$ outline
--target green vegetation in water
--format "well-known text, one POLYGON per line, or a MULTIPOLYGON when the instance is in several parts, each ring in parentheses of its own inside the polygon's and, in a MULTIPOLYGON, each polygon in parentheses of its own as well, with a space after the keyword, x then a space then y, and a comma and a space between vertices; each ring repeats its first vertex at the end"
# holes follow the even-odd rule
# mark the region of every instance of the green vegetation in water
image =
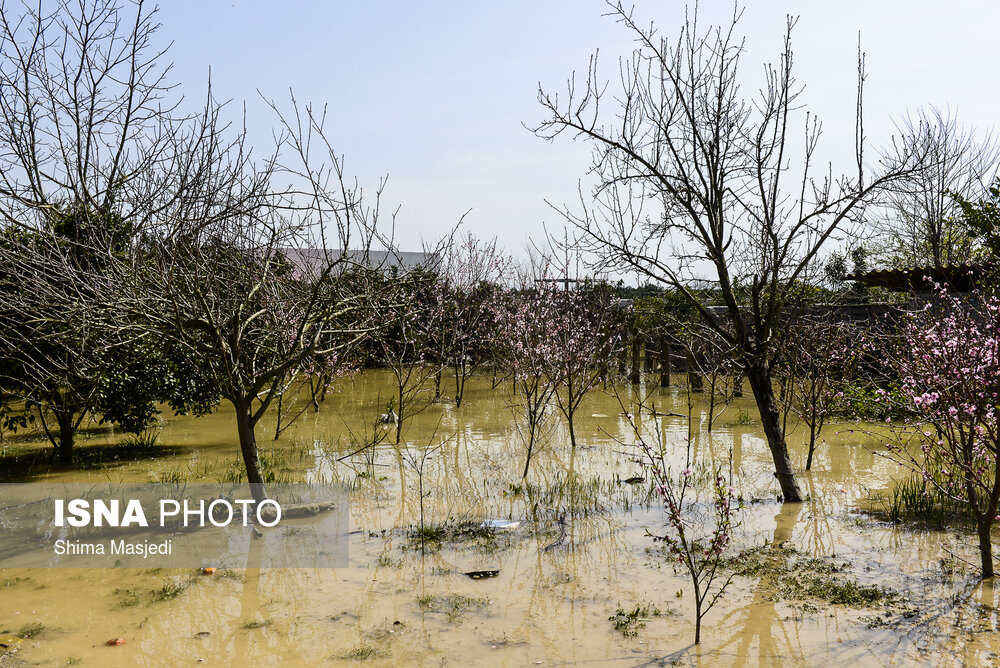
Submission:
POLYGON ((913 521, 940 528, 952 525, 969 525, 975 521, 967 503, 960 502, 942 492, 937 483, 943 483, 943 478, 936 473, 929 482, 920 475, 913 475, 901 481, 886 493, 869 491, 866 510, 876 516, 885 518, 894 523, 899 524, 905 521, 913 521))
POLYGON ((245 575, 233 569, 226 568, 218 571, 215 575, 215 579, 226 579, 241 583, 245 581, 245 575))
MULTIPOLYGON (((280 446, 275 446, 260 449, 260 465, 264 482, 268 484, 285 484, 303 481, 307 470, 316 464, 312 448, 301 442, 295 442, 280 446)), ((241 456, 223 461, 222 470, 216 477, 219 482, 227 484, 242 484, 245 480, 245 467, 241 456)))
POLYGON ((753 425, 757 422, 753 417, 750 411, 743 409, 738 410, 737 419, 726 424, 727 427, 742 426, 749 426, 753 425))
POLYGON ((495 636, 488 639, 487 643, 493 647, 491 648, 506 647, 515 644, 526 644, 526 641, 520 641, 516 643, 509 638, 505 632, 499 636, 495 636))
POLYGON ((646 627, 646 621, 654 617, 658 617, 664 614, 660 609, 651 604, 639 605, 637 604, 634 609, 626 610, 619 605, 614 615, 608 618, 615 630, 620 632, 624 637, 633 637, 638 635, 638 631, 646 627))
POLYGON ((118 606, 124 608, 134 607, 140 604, 142 600, 142 596, 137 592, 131 589, 115 589, 113 593, 119 597, 118 606))
MULTIPOLYGON (((499 532, 479 521, 449 518, 443 522, 437 523, 425 523, 422 527, 418 525, 411 526, 406 530, 411 549, 418 549, 422 546, 426 549, 438 549, 447 543, 454 543, 475 542, 479 548, 485 551, 494 551, 500 547, 499 534, 504 532, 499 532)), ((388 563, 382 565, 392 565, 391 559, 388 563)))
POLYGON ((164 484, 180 485, 195 478, 196 474, 190 467, 174 466, 154 475, 156 482, 164 484))
POLYGON ((370 659, 378 656, 380 652, 374 647, 366 645, 362 645, 347 652, 337 657, 344 660, 361 661, 370 659))
POLYGON ((137 434, 127 434, 122 437, 120 444, 124 447, 128 448, 151 449, 157 446, 160 430, 155 428, 149 428, 137 434))
POLYGON ((151 590, 152 599, 151 602, 153 603, 175 599, 185 592, 190 583, 186 582, 183 583, 170 580, 165 582, 157 589, 151 590))
POLYGON ((950 556, 940 559, 938 562, 940 573, 946 579, 954 578, 956 576, 964 576, 967 572, 969 568, 969 564, 950 556))
POLYGON ((480 610, 491 604, 487 597, 470 597, 459 594, 449 594, 442 596, 423 595, 417 599, 419 606, 426 611, 444 613, 450 622, 454 622, 467 612, 480 610))
POLYGON ((878 604, 895 602, 899 598, 899 594, 893 590, 875 585, 861 585, 853 581, 811 574, 792 574, 780 581, 779 592, 783 598, 802 600, 809 598, 816 599, 826 602, 854 607, 871 607, 878 604))
POLYGON ((20 628, 16 635, 19 637, 27 639, 37 638, 45 632, 45 626, 41 623, 30 623, 25 625, 20 628))
POLYGON ((637 506, 649 506, 652 493, 652 485, 628 484, 618 475, 606 477, 598 476, 583 478, 576 475, 559 472, 544 484, 522 483, 508 486, 507 494, 511 496, 523 496, 527 512, 536 518, 541 513, 552 513, 554 509, 562 509, 570 519, 575 519, 604 514, 616 510, 628 511, 637 506))
POLYGON ((895 414, 891 407, 912 404, 895 384, 887 388, 880 388, 873 384, 850 384, 842 389, 844 395, 842 401, 838 402, 838 414, 854 419, 859 419, 866 422, 882 423, 888 418, 893 420, 904 416, 895 414), (887 392, 887 396, 878 395, 880 389, 887 392))
MULTIPOLYGON (((87 444, 85 434, 78 439, 74 449, 74 458, 73 469, 82 471, 110 469, 126 464, 155 460, 168 460, 176 455, 178 448, 157 444, 151 445, 131 444, 120 441, 112 444, 87 444)), ((0 482, 14 482, 34 479, 49 473, 65 470, 65 466, 59 462, 56 450, 48 442, 33 441, 6 445, 0 452, 0 482)))
POLYGON ((402 567, 403 563, 401 559, 395 559, 389 554, 380 554, 376 561, 376 565, 380 567, 402 567))
POLYGON ((392 622, 386 620, 380 625, 372 628, 364 633, 365 638, 374 641, 384 641, 392 639, 396 634, 406 628, 406 623, 402 621, 396 620, 392 622))
POLYGON ((773 593, 768 598, 802 601, 816 600, 831 604, 862 608, 899 603, 902 599, 899 593, 889 588, 875 585, 863 585, 847 577, 844 572, 852 565, 848 562, 836 563, 831 559, 802 557, 794 547, 772 546, 759 547, 733 558, 729 563, 739 575, 757 578, 773 593))

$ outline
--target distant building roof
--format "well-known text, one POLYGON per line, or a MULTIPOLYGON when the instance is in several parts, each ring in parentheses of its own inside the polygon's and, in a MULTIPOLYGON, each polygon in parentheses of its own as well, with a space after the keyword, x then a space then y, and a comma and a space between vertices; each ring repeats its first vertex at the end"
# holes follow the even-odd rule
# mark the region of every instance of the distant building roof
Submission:
POLYGON ((926 292, 932 289, 932 283, 947 285, 953 290, 964 292, 970 291, 978 281, 995 267, 985 264, 960 264, 956 265, 929 267, 918 267, 871 271, 864 273, 848 275, 847 279, 859 282, 870 287, 881 287, 898 292, 926 292))

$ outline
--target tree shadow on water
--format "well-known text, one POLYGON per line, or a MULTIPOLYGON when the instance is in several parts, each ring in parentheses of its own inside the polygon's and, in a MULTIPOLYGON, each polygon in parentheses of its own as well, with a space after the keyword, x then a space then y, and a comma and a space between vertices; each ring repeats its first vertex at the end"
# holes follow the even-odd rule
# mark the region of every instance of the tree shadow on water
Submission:
POLYGON ((34 482, 45 475, 77 471, 110 470, 129 463, 174 458, 186 449, 181 446, 157 444, 138 444, 126 442, 107 444, 81 444, 74 447, 73 463, 68 465, 59 462, 57 451, 46 442, 31 446, 8 447, 0 451, 0 483, 15 483, 34 482))

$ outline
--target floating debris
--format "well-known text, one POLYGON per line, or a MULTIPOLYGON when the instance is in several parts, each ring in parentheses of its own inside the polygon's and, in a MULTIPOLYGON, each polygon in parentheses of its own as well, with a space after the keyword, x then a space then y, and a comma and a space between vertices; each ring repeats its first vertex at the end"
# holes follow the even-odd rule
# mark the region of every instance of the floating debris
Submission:
POLYGON ((637 484, 644 482, 644 478, 639 476, 633 476, 622 481, 623 483, 632 485, 637 484))
POLYGON ((201 574, 204 575, 211 575, 215 574, 217 568, 213 567, 206 567, 201 569, 201 574))
POLYGON ((196 639, 203 639, 208 637, 212 634, 211 633, 207 631, 202 631, 195 634, 194 634, 193 638, 196 639))
POLYGON ((14 636, 0 636, 0 658, 16 653, 23 641, 22 638, 14 636))
POLYGON ((596 413, 591 415, 592 418, 606 418, 609 416, 608 415, 600 413, 596 413))
POLYGON ((490 570, 470 571, 463 574, 474 580, 486 579, 496 577, 499 575, 500 571, 499 569, 495 570, 490 570))
POLYGON ((118 646, 124 644, 125 641, 124 638, 119 637, 117 638, 109 639, 106 643, 106 645, 111 646, 118 646))
POLYGON ((512 531, 518 528, 520 524, 520 521, 515 521, 499 519, 490 519, 485 521, 481 525, 482 527, 489 528, 498 531, 512 531))

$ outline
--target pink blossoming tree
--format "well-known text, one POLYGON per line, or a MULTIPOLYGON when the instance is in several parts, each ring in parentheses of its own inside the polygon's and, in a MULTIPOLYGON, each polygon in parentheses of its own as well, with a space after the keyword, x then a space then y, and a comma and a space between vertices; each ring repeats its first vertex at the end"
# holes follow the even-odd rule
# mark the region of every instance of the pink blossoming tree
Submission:
MULTIPOLYGON (((686 573, 692 585, 695 610, 695 644, 700 644, 702 619, 721 598, 733 579, 737 570, 725 568, 733 535, 743 503, 733 484, 732 455, 730 451, 728 466, 715 465, 699 470, 694 461, 690 439, 686 439, 687 445, 683 469, 678 472, 670 463, 670 453, 665 443, 662 430, 654 428, 652 436, 643 429, 635 418, 630 417, 629 421, 637 452, 635 462, 643 466, 661 502, 666 522, 664 533, 650 533, 654 540, 665 544, 675 568, 686 573), (711 503, 704 498, 706 491, 711 494, 711 503)), ((635 415, 646 409, 641 404, 635 415)))
POLYGON ((546 288, 525 288, 505 302, 498 301, 496 307, 501 310, 496 319, 500 325, 497 329, 494 344, 502 363, 513 377, 516 396, 513 406, 520 435, 527 449, 523 477, 527 476, 531 461, 542 443, 546 413, 556 388, 556 380, 550 373, 551 360, 558 354, 558 342, 551 329, 558 310, 559 297, 556 291, 546 288))
POLYGON ((575 416, 583 400, 609 373, 609 361, 619 354, 622 339, 616 331, 616 314, 612 297, 608 292, 591 288, 578 290, 549 291, 547 295, 547 334, 552 353, 548 361, 548 373, 557 386, 555 394, 556 405, 566 420, 572 447, 576 447, 575 416))
POLYGON ((918 313, 910 315, 901 323, 900 334, 875 350, 883 354, 890 371, 900 383, 901 393, 877 392, 880 401, 897 410, 904 410, 910 416, 901 424, 889 426, 894 438, 887 444, 890 456, 918 473, 944 495, 967 505, 976 522, 983 578, 994 576, 991 535, 1000 504, 1000 479, 997 468, 997 457, 1000 450, 1000 421, 997 416, 1000 399, 1000 300, 994 295, 976 292, 966 296, 958 296, 939 286, 936 302, 918 313))

